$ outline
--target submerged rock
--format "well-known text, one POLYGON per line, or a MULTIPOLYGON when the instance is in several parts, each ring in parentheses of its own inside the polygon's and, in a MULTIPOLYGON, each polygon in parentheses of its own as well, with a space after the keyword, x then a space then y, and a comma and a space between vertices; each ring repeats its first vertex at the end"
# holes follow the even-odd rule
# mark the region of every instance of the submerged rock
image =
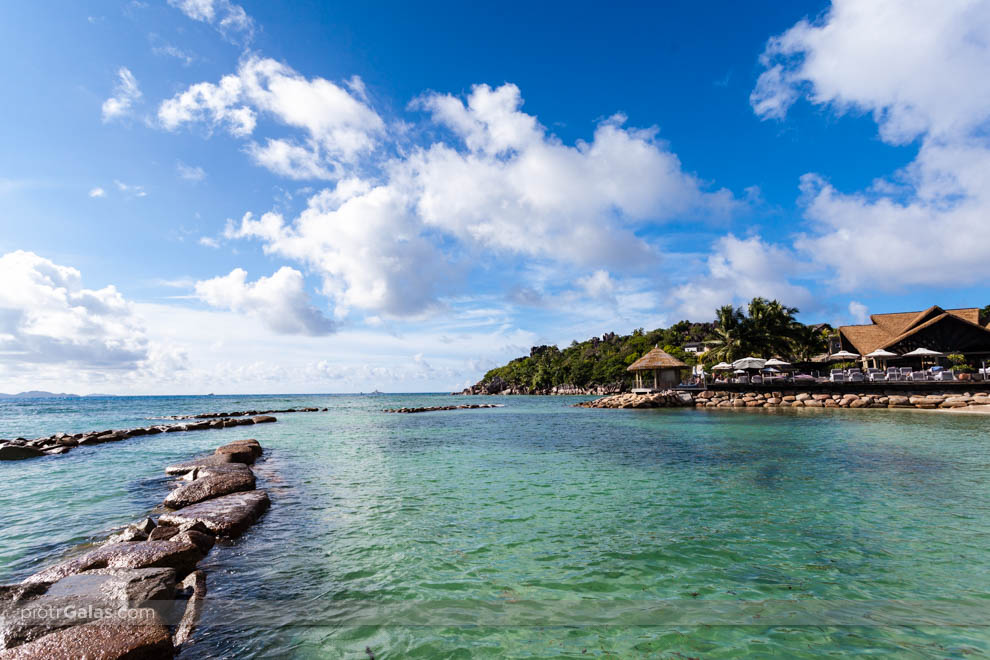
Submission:
POLYGON ((47 455, 42 450, 32 447, 9 444, 0 447, 0 460, 18 460, 37 457, 47 455))
POLYGON ((174 512, 163 514, 159 519, 159 526, 176 526, 197 521, 202 522, 209 531, 217 536, 230 537, 240 536, 271 504, 266 492, 262 490, 253 490, 223 496, 201 502, 174 512))
POLYGON ((182 617, 173 636, 173 643, 177 648, 189 640, 198 622, 207 592, 206 577, 204 572, 196 570, 192 573, 179 585, 179 589, 188 594, 188 600, 182 617))

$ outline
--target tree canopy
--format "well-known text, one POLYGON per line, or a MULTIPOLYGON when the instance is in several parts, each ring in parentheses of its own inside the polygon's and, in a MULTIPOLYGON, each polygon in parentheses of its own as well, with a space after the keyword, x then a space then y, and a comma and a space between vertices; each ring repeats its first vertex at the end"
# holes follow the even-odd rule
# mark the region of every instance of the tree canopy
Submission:
POLYGON ((826 350, 827 336, 825 332, 797 322, 794 317, 798 310, 773 300, 754 298, 745 310, 728 305, 717 309, 714 322, 700 323, 681 321, 666 329, 660 328, 648 331, 640 328, 625 336, 610 333, 581 342, 575 341, 565 349, 545 345, 531 348, 529 356, 520 357, 486 373, 482 382, 489 382, 498 377, 513 387, 537 391, 565 384, 582 387, 632 382, 626 368, 656 346, 690 365, 698 364, 699 357, 708 366, 719 361, 731 361, 749 355, 764 357, 778 356, 793 361, 803 361, 826 350), (682 346, 692 342, 705 342, 712 349, 700 356, 684 350, 682 346))

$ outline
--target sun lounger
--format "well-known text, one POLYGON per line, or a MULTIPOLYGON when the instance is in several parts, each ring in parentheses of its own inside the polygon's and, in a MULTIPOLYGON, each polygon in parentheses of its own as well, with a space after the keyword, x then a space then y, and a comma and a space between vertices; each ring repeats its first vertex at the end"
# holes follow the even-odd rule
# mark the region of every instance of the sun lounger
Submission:
POLYGON ((928 372, 924 371, 914 371, 909 376, 910 381, 928 381, 928 372))
POLYGON ((862 372, 858 371, 852 371, 848 376, 848 382, 864 382, 864 376, 862 372))
POLYGON ((829 380, 831 382, 845 382, 846 377, 844 372, 840 369, 832 369, 830 373, 829 380))
POLYGON ((901 367, 900 370, 900 375, 902 380, 909 380, 911 375, 914 371, 909 367, 901 367))
POLYGON ((901 379, 900 374, 897 367, 888 367, 886 373, 886 381, 897 381, 901 379))
POLYGON ((941 381, 952 381, 956 380, 954 374, 951 370, 942 370, 936 374, 934 380, 941 381))

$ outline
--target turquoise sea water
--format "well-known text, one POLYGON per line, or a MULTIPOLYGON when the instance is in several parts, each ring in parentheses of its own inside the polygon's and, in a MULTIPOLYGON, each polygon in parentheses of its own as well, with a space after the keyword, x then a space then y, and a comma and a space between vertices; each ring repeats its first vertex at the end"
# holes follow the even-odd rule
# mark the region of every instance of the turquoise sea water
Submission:
POLYGON ((238 437, 257 437, 268 451, 258 473, 272 497, 273 507, 243 538, 215 549, 202 565, 208 571, 211 603, 195 642, 181 657, 367 658, 366 647, 378 658, 571 657, 817 657, 850 653, 926 658, 982 656, 990 652, 990 417, 879 410, 594 410, 574 408, 577 397, 483 397, 504 408, 405 415, 383 414, 384 407, 464 403, 448 396, 148 397, 0 402, 0 437, 145 425, 147 417, 190 412, 311 405, 329 406, 330 412, 281 415, 276 425, 140 437, 44 459, 0 463, 0 583, 14 582, 155 509, 169 489, 162 467, 238 437))

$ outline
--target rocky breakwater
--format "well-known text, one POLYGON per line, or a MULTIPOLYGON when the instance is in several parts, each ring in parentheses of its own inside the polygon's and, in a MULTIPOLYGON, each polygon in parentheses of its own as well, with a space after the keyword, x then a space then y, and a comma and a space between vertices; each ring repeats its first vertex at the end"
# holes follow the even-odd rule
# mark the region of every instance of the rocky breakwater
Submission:
POLYGON ((691 393, 670 390, 664 392, 649 394, 622 394, 610 396, 595 400, 576 404, 577 407, 596 408, 636 409, 653 408, 690 407, 695 405, 695 400, 691 393))
POLYGON ((888 391, 877 393, 854 393, 847 390, 817 393, 784 390, 768 392, 730 392, 710 390, 696 393, 694 406, 706 408, 769 408, 773 407, 852 408, 951 409, 990 405, 990 393, 947 392, 931 391, 920 392, 888 391))
POLYGON ((129 526, 99 546, 73 558, 40 571, 16 585, 0 586, 0 660, 99 658, 106 660, 129 658, 156 659, 173 657, 191 638, 207 595, 206 574, 196 567, 220 539, 231 539, 243 533, 270 506, 267 492, 258 489, 251 466, 264 453, 257 440, 240 440, 219 448, 212 454, 167 467, 165 473, 181 477, 163 504, 171 511, 129 526))
POLYGON ((440 411, 472 409, 493 408, 504 407, 504 404, 464 404, 466 405, 446 406, 440 406, 409 408, 383 409, 383 412, 390 413, 418 413, 440 411))
POLYGON ((66 454, 76 447, 118 442, 133 437, 165 433, 219 429, 265 423, 277 422, 277 418, 267 415, 258 415, 251 417, 233 418, 226 417, 205 421, 171 424, 162 424, 122 430, 112 429, 72 434, 61 432, 48 436, 32 439, 18 438, 11 440, 0 440, 0 460, 18 460, 45 456, 66 454))
POLYGON ((255 410, 216 412, 197 414, 174 415, 162 417, 157 419, 179 420, 200 419, 209 419, 266 415, 288 413, 315 412, 325 412, 329 410, 328 408, 310 407, 294 408, 263 410, 255 410))

